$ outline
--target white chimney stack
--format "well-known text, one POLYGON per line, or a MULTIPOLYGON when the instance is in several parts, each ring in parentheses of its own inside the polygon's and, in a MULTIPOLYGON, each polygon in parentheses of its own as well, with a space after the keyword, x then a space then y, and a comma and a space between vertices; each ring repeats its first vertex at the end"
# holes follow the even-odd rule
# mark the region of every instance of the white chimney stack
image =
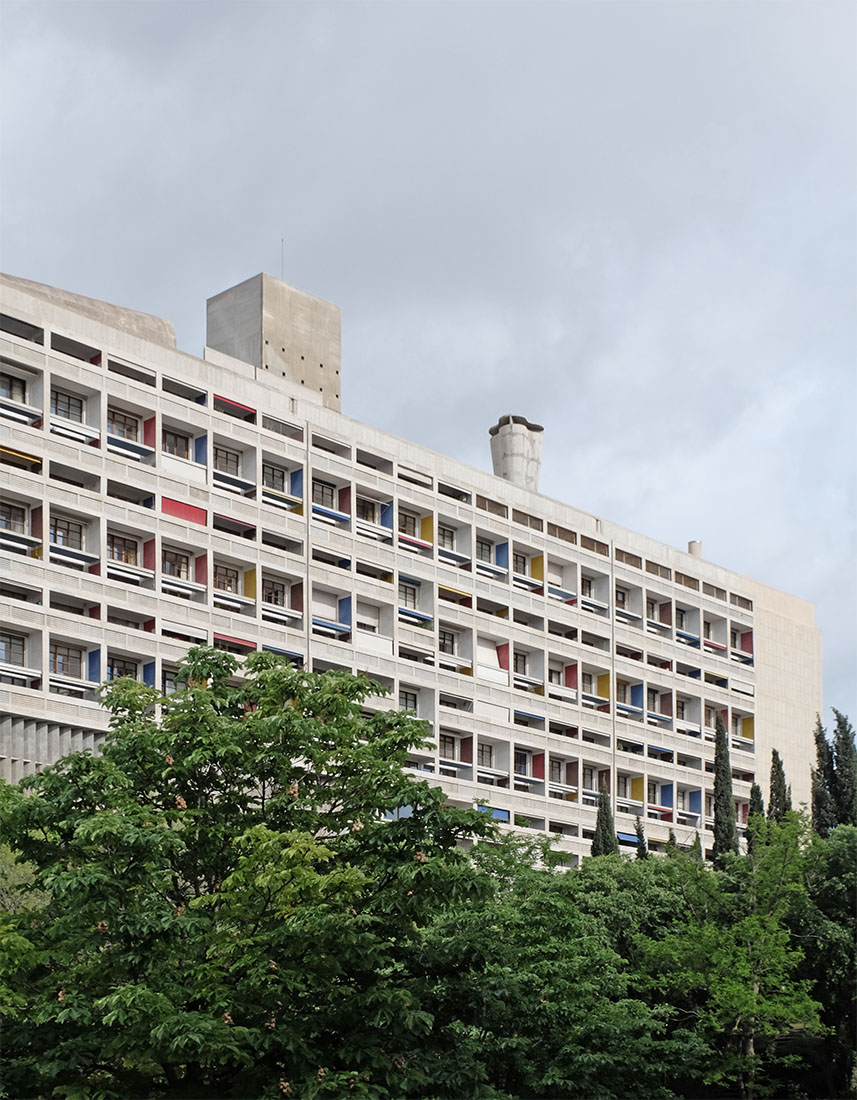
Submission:
POLYGON ((691 556, 702 558, 702 542, 699 540, 692 540, 688 542, 688 552, 691 556))
POLYGON ((491 454, 494 474, 520 487, 537 492, 540 472, 544 428, 540 425, 532 424, 523 416, 506 415, 501 417, 496 425, 489 429, 491 454))

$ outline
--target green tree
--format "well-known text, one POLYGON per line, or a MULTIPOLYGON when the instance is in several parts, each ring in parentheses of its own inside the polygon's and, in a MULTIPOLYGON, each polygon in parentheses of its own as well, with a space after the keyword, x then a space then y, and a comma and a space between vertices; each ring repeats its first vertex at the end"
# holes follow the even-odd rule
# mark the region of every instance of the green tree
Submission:
POLYGON ((635 832, 637 841, 636 848, 636 858, 643 860, 649 858, 649 854, 645 834, 640 816, 638 814, 635 820, 635 832))
POLYGON ((600 793, 594 835, 591 846, 591 856, 618 854, 619 849, 611 807, 610 796, 606 787, 602 786, 600 793))
POLYGON ((789 793, 787 787, 783 763, 777 749, 772 749, 772 755, 770 777, 770 786, 768 812, 768 819, 779 822, 783 820, 785 813, 791 809, 789 793))
MULTIPOLYGON (((441 909, 488 898, 492 887, 460 842, 494 833, 489 816, 446 806, 441 792, 406 775, 403 768, 408 748, 422 740, 424 727, 411 716, 384 711, 365 718, 362 704, 378 685, 343 673, 305 674, 266 652, 247 659, 242 686, 231 686, 237 661, 221 651, 199 648, 188 653, 181 690, 167 699, 133 680, 117 680, 103 690, 113 727, 100 756, 72 755, 6 794, 2 818, 3 835, 34 868, 34 906, 3 914, 2 948, 11 1010, 4 1027, 2 1080, 10 1097, 147 1097, 402 1096, 419 1094, 435 1049, 454 1047, 455 1037, 433 1028, 424 964, 416 968, 427 928, 441 909)), ((438 1092, 455 1091, 441 1079, 438 1092)))
POLYGON ((722 716, 718 711, 715 726, 714 788, 714 830, 713 857, 716 864, 722 864, 727 853, 737 853, 739 849, 732 786, 731 766, 728 740, 722 716))
POLYGON ((757 782, 753 782, 751 788, 748 815, 747 841, 748 851, 752 851, 756 841, 756 836, 765 820, 764 804, 761 789, 757 782))
POLYGON ((833 736, 832 752, 834 761, 832 791, 836 824, 857 825, 857 751, 854 732, 850 722, 846 716, 834 708, 836 724, 833 736))
POLYGON ((834 780, 834 766, 833 753, 818 715, 814 732, 816 751, 816 766, 811 769, 811 802, 813 831, 822 837, 826 837, 831 829, 837 824, 833 794, 834 780))

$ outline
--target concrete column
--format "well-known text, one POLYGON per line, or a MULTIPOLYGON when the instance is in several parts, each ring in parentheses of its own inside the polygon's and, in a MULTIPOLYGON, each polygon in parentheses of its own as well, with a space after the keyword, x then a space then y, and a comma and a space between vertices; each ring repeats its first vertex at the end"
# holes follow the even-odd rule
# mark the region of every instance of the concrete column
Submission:
POLYGON ((532 424, 523 416, 506 415, 500 418, 497 424, 489 429, 491 454, 494 474, 523 488, 537 493, 540 471, 544 429, 541 425, 532 424))

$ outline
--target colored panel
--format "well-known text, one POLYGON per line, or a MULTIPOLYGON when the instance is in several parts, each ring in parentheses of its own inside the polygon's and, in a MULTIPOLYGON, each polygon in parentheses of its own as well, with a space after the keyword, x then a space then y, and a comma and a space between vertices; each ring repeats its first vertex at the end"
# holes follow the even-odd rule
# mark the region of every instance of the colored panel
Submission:
POLYGON ((88 680, 95 682, 101 681, 101 652, 100 647, 89 651, 87 660, 88 680))
POLYGON ((530 574, 533 579, 544 581, 544 555, 539 555, 530 559, 530 574))
POLYGON ((702 794, 701 790, 693 790, 689 792, 688 799, 689 810, 693 813, 701 813, 702 805, 702 794))
POLYGON ((741 634, 740 639, 740 647, 741 651, 751 654, 753 653, 753 631, 749 631, 741 634))
POLYGON ((303 588, 303 582, 299 582, 291 585, 290 592, 290 606, 293 611, 304 611, 303 588))
POLYGON ((214 396, 215 401, 227 406, 230 406, 243 414, 249 413, 255 416, 256 414, 256 409, 220 395, 216 394, 214 396))
POLYGON ((610 675, 606 673, 598 676, 597 679, 597 693, 600 698, 610 698, 610 675))
POLYGON ((662 693, 660 697, 660 714, 671 717, 673 713, 673 701, 671 693, 662 693))
POLYGON ((495 560, 498 567, 507 569, 509 565, 509 548, 507 542, 495 544, 495 560))
POLYGON ((660 798, 659 805, 666 807, 673 807, 673 784, 661 784, 660 789, 660 798))
POLYGON ((420 523, 420 538, 424 541, 434 543, 433 516, 430 514, 421 518, 420 523))
POLYGON ((196 583, 203 584, 208 584, 208 567, 207 554, 202 554, 194 559, 194 579, 196 583))
POLYGON ((498 663, 500 669, 509 670, 510 664, 509 656, 510 648, 510 643, 504 643, 496 646, 498 663))
POLYGON ((350 515, 351 513, 351 486, 345 486, 338 491, 338 506, 340 512, 350 515))
POLYGON ((532 755, 532 774, 534 778, 541 779, 545 779, 545 753, 540 753, 532 755))
POLYGON ((220 641, 232 645, 253 650, 257 648, 255 642, 215 632, 213 636, 215 641, 220 641))
POLYGON ((31 509, 30 516, 30 533, 33 538, 43 538, 43 507, 40 505, 31 509))
POLYGON ((642 683, 631 685, 631 702, 633 706, 642 708, 644 704, 644 687, 642 683))
POLYGON ((473 755, 472 749, 473 741, 473 737, 466 737, 461 739, 460 744, 460 760, 464 763, 472 763, 473 755))
POLYGON ((637 839, 636 834, 630 834, 617 831, 617 838, 621 843, 637 845, 637 839))
POLYGON ((207 521, 207 513, 205 509, 166 497, 161 497, 161 512, 190 522, 206 525, 207 521))
POLYGON ((244 576, 243 595, 250 599, 255 599, 257 594, 257 570, 255 568, 245 571, 244 576))
POLYGON ((668 602, 659 604, 658 615, 658 619, 660 623, 670 625, 672 621, 672 605, 668 602))
POLYGON ((155 449, 156 445, 156 417, 153 416, 143 421, 143 442, 145 446, 155 449))
POLYGON ((148 662, 143 665, 142 674, 143 672, 143 682, 150 687, 155 687, 155 662, 148 662))
POLYGON ((194 438, 194 458, 197 463, 205 465, 207 461, 207 436, 204 434, 194 438))
POLYGON ((346 596, 338 600, 337 618, 339 623, 344 624, 351 625, 352 621, 352 600, 351 596, 346 596))
POLYGON ((153 538, 144 542, 143 547, 143 567, 152 570, 156 569, 156 540, 153 538))
POLYGON ((303 499, 303 469, 302 467, 290 472, 289 478, 290 486, 290 491, 293 496, 303 499))
POLYGON ((91 574, 99 576, 101 575, 101 563, 97 562, 89 566, 87 571, 91 574))
POLYGON ((578 786, 579 770, 579 762, 576 760, 566 764, 566 783, 570 786, 578 786))
POLYGON ((100 620, 101 616, 101 607, 99 604, 95 604, 88 609, 88 617, 93 619, 100 620))
POLYGON ((744 738, 750 739, 754 739, 754 716, 747 716, 743 718, 741 726, 741 733, 744 738))
POLYGON ((644 779, 641 775, 637 777, 632 777, 630 782, 631 800, 638 802, 644 802, 644 779))
POLYGON ((394 508, 392 501, 381 506, 381 525, 386 527, 392 529, 393 525, 393 514, 394 508))
POLYGON ((566 666, 564 670, 564 682, 566 687, 569 688, 577 689, 578 685, 578 666, 575 662, 566 666))

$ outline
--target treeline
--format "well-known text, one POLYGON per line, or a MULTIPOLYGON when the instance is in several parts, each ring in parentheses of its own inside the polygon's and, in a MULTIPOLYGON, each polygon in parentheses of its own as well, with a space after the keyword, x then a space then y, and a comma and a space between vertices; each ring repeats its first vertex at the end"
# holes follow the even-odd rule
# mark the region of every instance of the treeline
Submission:
POLYGON ((714 866, 671 843, 664 858, 649 857, 641 825, 636 859, 607 854, 564 871, 548 847, 503 838, 489 815, 448 805, 440 792, 402 771, 409 749, 424 738, 424 726, 408 714, 362 712, 371 682, 342 673, 304 674, 265 652, 249 657, 241 687, 234 686, 235 659, 221 651, 199 648, 189 653, 178 692, 164 701, 141 683, 119 680, 102 689, 113 727, 99 758, 76 754, 2 795, 2 828, 11 850, 0 892, 2 1095, 15 1098, 274 1097, 472 1098, 841 1097, 853 1095, 857 829, 853 730, 840 715, 832 744, 818 732, 812 824, 788 808, 785 776, 766 813, 756 800, 746 855, 723 841, 714 866))

